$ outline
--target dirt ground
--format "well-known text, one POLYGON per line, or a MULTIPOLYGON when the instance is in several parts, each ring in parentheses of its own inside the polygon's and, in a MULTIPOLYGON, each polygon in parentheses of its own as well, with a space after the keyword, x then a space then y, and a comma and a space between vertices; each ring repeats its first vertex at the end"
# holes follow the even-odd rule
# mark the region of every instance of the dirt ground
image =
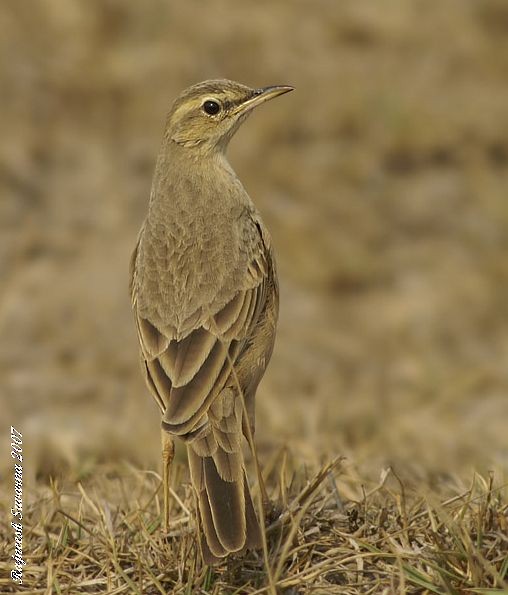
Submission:
MULTIPOLYGON (((508 4, 503 0, 373 0, 261 1, 254 3, 218 1, 43 0, 5 3, 0 6, 0 376, 1 481, 12 476, 8 442, 10 424, 24 435, 24 496, 28 506, 46 496, 54 479, 71 489, 114 469, 159 470, 159 415, 142 382, 128 292, 128 260, 147 206, 152 172, 167 109, 179 90, 202 79, 224 77, 253 86, 292 84, 296 91, 259 109, 235 136, 228 153, 231 162, 270 228, 277 256, 281 289, 280 323, 273 360, 258 392, 257 437, 261 465, 279 464, 282 451, 289 452, 293 467, 314 471, 338 454, 347 458, 335 483, 343 501, 356 501, 390 466, 413 493, 441 495, 492 470, 496 490, 507 498, 508 456, 508 4)), ((118 500, 106 481, 99 496, 115 506, 118 500)), ((183 466, 177 492, 184 499, 188 481, 183 466)), ((41 593, 81 593, 38 584, 41 593)), ((5 518, 11 505, 9 487, 0 511, 5 518)), ((4 554, 13 546, 10 531, 1 540, 4 554)), ((13 585, 2 580, 0 587, 6 593, 13 585)))

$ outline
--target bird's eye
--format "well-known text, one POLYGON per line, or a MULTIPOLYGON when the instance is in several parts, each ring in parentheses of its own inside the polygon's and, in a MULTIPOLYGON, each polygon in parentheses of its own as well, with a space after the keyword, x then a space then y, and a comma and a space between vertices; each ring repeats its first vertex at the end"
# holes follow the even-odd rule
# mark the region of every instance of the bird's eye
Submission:
POLYGON ((220 110, 220 105, 216 101, 208 100, 204 102, 203 106, 203 110, 209 115, 216 115, 220 110))

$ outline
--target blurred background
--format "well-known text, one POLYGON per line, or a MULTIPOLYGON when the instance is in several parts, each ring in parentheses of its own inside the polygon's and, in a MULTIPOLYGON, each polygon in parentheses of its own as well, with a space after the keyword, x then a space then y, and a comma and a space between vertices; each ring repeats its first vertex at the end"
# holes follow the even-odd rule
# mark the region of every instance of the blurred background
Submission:
POLYGON ((32 494, 54 474, 78 479, 96 465, 129 461, 148 470, 159 466, 159 415, 141 379, 128 290, 128 261, 147 207, 151 178, 167 111, 174 97, 186 86, 207 78, 226 77, 254 86, 291 83, 297 91, 256 111, 231 143, 228 157, 272 232, 281 283, 280 325, 273 360, 258 393, 257 438, 263 463, 287 445, 298 462, 312 465, 340 453, 361 476, 375 477, 390 463, 404 474, 429 479, 469 474, 472 468, 508 470, 508 74, 508 4, 503 0, 345 0, 228 2, 224 1, 47 0, 3 3, 0 8, 0 403, 4 450, 0 469, 11 468, 7 437, 10 424, 23 433, 30 478, 24 481, 32 494))

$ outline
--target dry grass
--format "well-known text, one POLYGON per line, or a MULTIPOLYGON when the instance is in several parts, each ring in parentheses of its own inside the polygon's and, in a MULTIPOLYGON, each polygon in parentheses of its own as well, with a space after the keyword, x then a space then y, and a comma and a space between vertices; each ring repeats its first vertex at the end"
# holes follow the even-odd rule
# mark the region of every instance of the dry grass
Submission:
MULTIPOLYGON (((23 433, 25 517, 26 592, 65 593, 255 592, 270 587, 267 576, 288 593, 422 592, 455 593, 507 588, 508 374, 508 140, 508 5, 505 0, 304 0, 245 3, 229 1, 35 0, 0 2, 0 435, 6 437, 11 424, 23 433), (168 101, 187 84, 220 75, 254 85, 289 83, 297 90, 253 115, 231 144, 230 159, 272 232, 281 278, 281 315, 274 356, 258 393, 256 441, 271 497, 285 518, 268 531, 269 574, 261 554, 210 572, 200 566, 189 509, 193 508, 183 452, 176 452, 179 471, 173 482, 173 536, 166 540, 159 532, 159 418, 142 382, 127 289, 127 263, 146 208, 152 171, 168 101), (339 453, 346 458, 299 499, 308 482, 339 453)), ((5 569, 14 545, 10 522, 12 464, 6 439, 0 453, 0 549, 5 569)), ((2 572, 1 591, 15 590, 2 572)))
MULTIPOLYGON (((268 572, 261 553, 253 553, 214 568, 202 566, 197 548, 192 511, 194 507, 190 486, 184 485, 173 491, 171 525, 168 537, 161 533, 161 483, 157 474, 128 466, 94 469, 92 476, 71 486, 55 482, 40 492, 38 501, 27 510, 25 542, 27 565, 23 587, 14 587, 9 578, 0 578, 0 593, 66 594, 85 593, 131 594, 202 593, 351 593, 500 593, 508 591, 508 513, 507 486, 497 486, 493 476, 474 475, 468 487, 451 478, 441 486, 441 493, 403 484, 391 469, 384 470, 377 485, 363 485, 360 478, 352 475, 340 457, 312 476, 295 466, 287 452, 281 451, 273 461, 269 480, 274 508, 267 514, 268 572)), ((5 520, 9 511, 2 510, 2 532, 9 533, 5 520)), ((10 565, 2 561, 5 571, 10 565)))

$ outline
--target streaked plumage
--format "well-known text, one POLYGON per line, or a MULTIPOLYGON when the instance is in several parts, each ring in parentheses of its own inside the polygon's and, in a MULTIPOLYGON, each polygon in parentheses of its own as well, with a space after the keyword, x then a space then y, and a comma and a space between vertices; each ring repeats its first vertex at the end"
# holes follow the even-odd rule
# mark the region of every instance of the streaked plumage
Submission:
POLYGON ((202 82, 183 92, 171 107, 155 171, 147 217, 144 222, 131 261, 131 295, 146 382, 161 411, 163 429, 167 436, 178 436, 187 443, 191 478, 198 497, 201 524, 206 540, 200 540, 205 561, 212 564, 230 553, 260 546, 260 531, 246 479, 242 450, 242 432, 245 428, 242 393, 250 425, 254 430, 254 396, 272 353, 278 309, 278 293, 274 259, 268 234, 255 207, 225 158, 224 152, 230 139, 253 106, 287 91, 290 87, 274 87, 257 90, 226 80, 202 82), (217 114, 207 114, 204 108, 214 110, 220 108, 217 114))

